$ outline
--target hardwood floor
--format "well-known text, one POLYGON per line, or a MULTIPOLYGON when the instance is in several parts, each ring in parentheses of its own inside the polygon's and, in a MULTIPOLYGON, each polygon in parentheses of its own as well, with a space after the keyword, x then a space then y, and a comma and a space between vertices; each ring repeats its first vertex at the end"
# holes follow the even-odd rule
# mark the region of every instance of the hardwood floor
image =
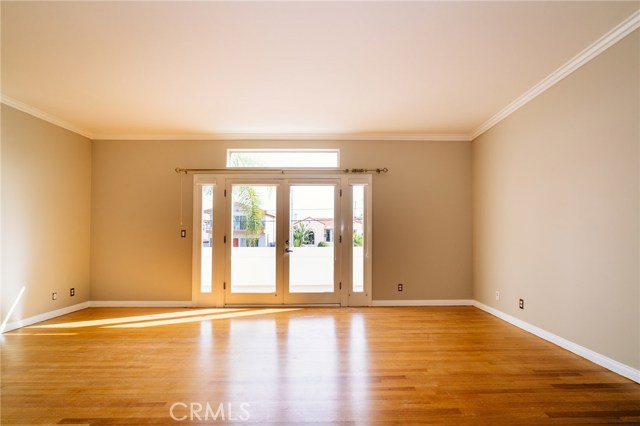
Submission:
POLYGON ((474 307, 430 307, 416 308, 162 309, 92 308, 2 335, 1 419, 3 425, 205 425, 228 424, 289 425, 427 425, 640 424, 640 385, 624 378, 508 324, 474 307))

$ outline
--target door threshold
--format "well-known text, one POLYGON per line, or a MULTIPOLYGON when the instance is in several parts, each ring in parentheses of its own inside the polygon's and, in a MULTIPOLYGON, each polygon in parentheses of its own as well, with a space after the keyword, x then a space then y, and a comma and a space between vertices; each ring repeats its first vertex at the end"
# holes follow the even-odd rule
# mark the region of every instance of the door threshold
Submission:
POLYGON ((228 308, 290 308, 301 308, 324 307, 342 307, 337 303, 311 303, 309 304, 224 304, 223 307, 228 308))

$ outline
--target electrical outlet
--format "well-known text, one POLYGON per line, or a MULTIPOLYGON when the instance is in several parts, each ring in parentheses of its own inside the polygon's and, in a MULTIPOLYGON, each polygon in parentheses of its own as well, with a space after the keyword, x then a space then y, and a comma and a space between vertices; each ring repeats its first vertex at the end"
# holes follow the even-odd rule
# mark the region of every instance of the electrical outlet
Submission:
POLYGON ((181 236, 181 238, 186 238, 186 232, 188 232, 184 229, 182 229, 180 234, 181 236))
POLYGON ((524 301, 523 299, 519 299, 519 307, 520 309, 524 309, 524 301))
POLYGON ((57 292, 53 292, 52 295, 52 300, 57 300, 57 292))
POLYGON ((403 285, 404 284, 400 283, 398 285, 398 292, 402 292, 403 290, 403 285))
POLYGON ((70 297, 74 297, 75 295, 75 288, 70 288, 70 297))
POLYGON ((498 301, 500 300, 500 293, 501 292, 497 291, 495 293, 495 300, 498 301))

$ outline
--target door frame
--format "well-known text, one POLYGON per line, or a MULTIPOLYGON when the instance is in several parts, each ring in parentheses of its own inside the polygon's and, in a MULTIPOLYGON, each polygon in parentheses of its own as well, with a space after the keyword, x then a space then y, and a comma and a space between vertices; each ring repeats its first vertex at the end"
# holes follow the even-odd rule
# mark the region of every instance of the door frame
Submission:
POLYGON ((219 175, 207 174, 195 174, 193 178, 193 216, 191 229, 192 245, 192 306, 224 306, 224 296, 221 291, 221 285, 224 281, 224 265, 220 261, 224 261, 224 240, 225 208, 220 208, 224 203, 224 180, 221 180, 219 175), (202 210, 202 188, 208 185, 213 186, 213 215, 211 244, 212 248, 211 259, 212 273, 211 292, 205 293, 201 292, 202 234, 201 220, 202 210))
MULTIPOLYGON (((335 224, 335 242, 341 246, 336 247, 336 265, 340 306, 370 306, 372 297, 373 225, 372 203, 373 183, 372 175, 368 173, 357 174, 333 173, 321 172, 311 169, 307 172, 285 173, 280 171, 271 173, 244 171, 233 171, 218 173, 201 173, 193 175, 193 184, 192 261, 192 305, 223 307, 241 305, 228 303, 225 299, 225 292, 228 265, 226 244, 232 245, 230 230, 231 222, 226 219, 228 215, 224 193, 228 180, 245 181, 303 181, 339 179, 339 204, 335 209, 340 211, 340 217, 335 224), (204 294, 200 292, 201 243, 201 187, 206 184, 214 185, 213 202, 214 207, 212 245, 212 292, 204 294), (353 252, 352 189, 354 185, 365 185, 364 290, 357 293, 352 291, 353 252)), ((277 240, 276 254, 282 255, 284 248, 284 238, 277 240)), ((291 306, 293 305, 248 303, 241 306, 291 306)), ((295 306, 317 306, 323 303, 296 303, 295 306)), ((278 209, 284 209, 284 203, 278 201, 278 209)), ((284 212, 278 212, 278 216, 284 220, 284 212)), ((284 196, 284 191, 278 191, 278 197, 284 196)), ((332 302, 333 307, 339 305, 332 302)))
POLYGON ((347 291, 343 296, 342 306, 371 306, 372 294, 372 287, 373 231, 372 210, 373 204, 372 196, 373 190, 372 174, 344 177, 342 203, 344 233, 346 236, 343 251, 342 267, 343 271, 343 282, 347 282, 347 291), (364 221, 363 228, 364 232, 363 253, 363 292, 353 292, 353 208, 353 186, 364 186, 364 221))

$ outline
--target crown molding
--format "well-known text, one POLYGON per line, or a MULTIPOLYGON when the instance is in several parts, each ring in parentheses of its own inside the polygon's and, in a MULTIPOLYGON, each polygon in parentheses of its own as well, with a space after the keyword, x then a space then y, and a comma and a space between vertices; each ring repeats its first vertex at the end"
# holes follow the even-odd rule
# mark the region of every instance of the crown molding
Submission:
POLYGON ((560 81, 625 37, 640 27, 640 10, 638 10, 584 50, 504 108, 476 129, 470 136, 471 141, 475 139, 494 126, 560 81))
POLYGON ((505 107, 469 134, 391 133, 233 133, 185 134, 94 134, 39 109, 4 95, 0 95, 0 99, 2 103, 55 125, 93 140, 174 140, 195 141, 212 140, 221 141, 244 140, 285 141, 472 141, 512 114, 579 68, 640 27, 640 10, 638 10, 591 45, 505 107))
POLYGON ((0 98, 1 103, 28 114, 62 128, 90 139, 94 139, 92 133, 52 115, 32 106, 31 106, 2 94, 0 98))
POLYGON ((335 133, 217 133, 210 134, 167 134, 147 135, 133 134, 129 135, 117 134, 104 134, 94 135, 93 140, 189 140, 193 141, 204 140, 226 141, 239 140, 292 141, 471 141, 470 136, 465 134, 419 134, 397 133, 371 133, 363 134, 335 133))
POLYGON ((470 136, 466 134, 432 134, 410 133, 233 133, 177 134, 94 134, 85 129, 80 128, 53 115, 4 95, 0 95, 0 101, 4 104, 55 125, 83 136, 92 140, 138 140, 142 141, 161 140, 173 140, 196 141, 212 140, 219 141, 244 140, 287 141, 471 141, 470 136))
POLYGON ((76 126, 51 114, 2 94, 0 98, 1 103, 92 140, 124 140, 137 141, 168 140, 201 141, 209 140, 218 141, 247 140, 280 141, 471 141, 470 136, 466 134, 437 134, 405 133, 212 133, 196 134, 192 133, 176 134, 96 134, 76 126))

